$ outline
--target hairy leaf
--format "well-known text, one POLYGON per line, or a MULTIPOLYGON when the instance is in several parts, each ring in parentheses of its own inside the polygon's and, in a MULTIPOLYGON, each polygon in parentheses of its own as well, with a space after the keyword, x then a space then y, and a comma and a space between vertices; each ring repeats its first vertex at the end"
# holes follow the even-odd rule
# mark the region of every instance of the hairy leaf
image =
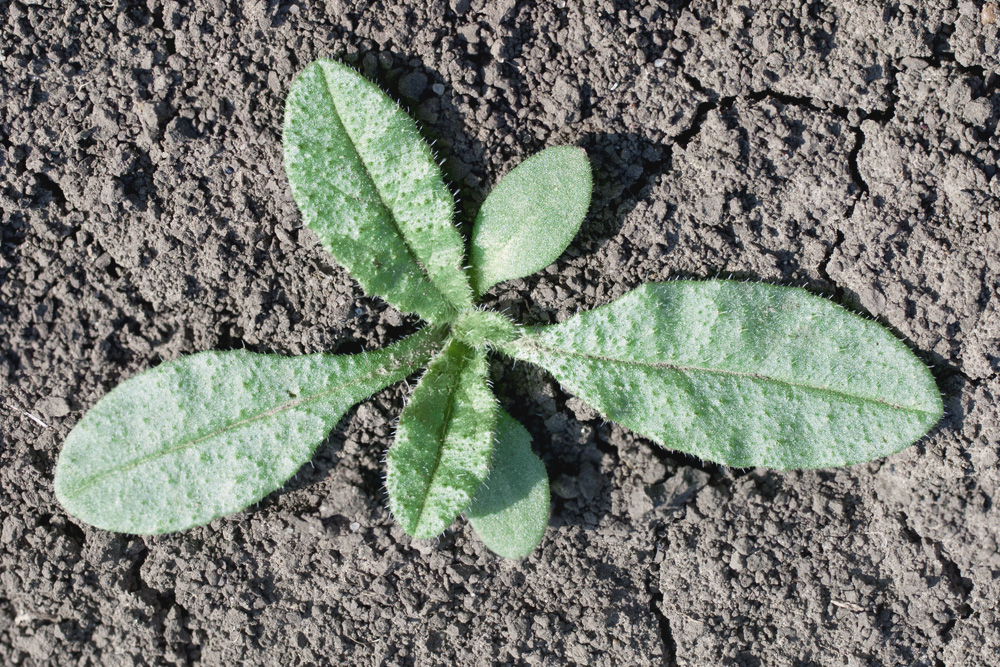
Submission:
POLYGON ((381 351, 350 355, 315 354, 297 357, 257 354, 243 350, 199 353, 157 366, 118 385, 89 410, 67 437, 56 467, 54 484, 57 498, 71 514, 102 529, 139 534, 156 534, 186 529, 242 509, 281 486, 301 467, 351 405, 408 375, 427 362, 440 343, 440 332, 427 329, 381 351))
POLYGON ((473 287, 476 295, 481 295, 496 283, 529 275, 554 262, 564 251, 578 231, 589 207, 592 185, 591 169, 584 149, 570 146, 555 146, 529 157, 504 177, 488 196, 477 215, 471 240, 470 257, 473 287))
POLYGON ((885 456, 906 447, 927 432, 942 416, 942 402, 930 371, 904 344, 882 327, 801 289, 725 281, 677 282, 644 285, 612 304, 578 315, 561 324, 541 328, 507 345, 506 352, 545 367, 567 388, 608 417, 665 446, 735 467, 808 468, 849 465, 885 456))
POLYGON ((387 486, 391 510, 406 532, 415 538, 430 538, 442 533, 469 504, 488 473, 497 406, 487 383, 487 366, 484 352, 472 348, 458 340, 452 340, 441 354, 433 360, 402 413, 395 441, 387 455, 387 486))
POLYGON ((305 224, 317 234, 324 247, 342 264, 369 294, 381 296, 400 310, 416 313, 429 322, 450 320, 455 311, 471 307, 471 290, 461 266, 464 255, 463 242, 452 222, 454 203, 428 145, 422 139, 413 121, 387 96, 351 68, 330 60, 318 60, 304 69, 293 82, 286 101, 284 129, 285 168, 305 224))
POLYGON ((491 551, 505 558, 517 559, 528 555, 542 539, 548 522, 550 498, 547 473, 543 463, 531 448, 531 438, 526 429, 505 411, 500 409, 495 431, 494 450, 488 478, 479 489, 466 514, 476 532, 491 551))

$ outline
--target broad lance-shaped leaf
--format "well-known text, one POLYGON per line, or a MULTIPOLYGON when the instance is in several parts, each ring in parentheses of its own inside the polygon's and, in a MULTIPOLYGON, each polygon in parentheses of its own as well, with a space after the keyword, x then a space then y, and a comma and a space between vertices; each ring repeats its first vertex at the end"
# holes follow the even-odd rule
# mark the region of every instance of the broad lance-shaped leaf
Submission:
POLYGON ((506 346, 507 353, 545 367, 567 388, 607 417, 665 446, 733 467, 808 468, 849 465, 889 455, 911 444, 929 430, 942 417, 942 401, 930 371, 914 354, 885 328, 801 289, 725 281, 681 281, 644 285, 611 304, 575 316, 561 324, 542 327, 506 346))
POLYGON ((505 411, 500 408, 495 433, 493 454, 488 478, 479 489, 466 514, 475 531, 490 550, 503 557, 514 559, 528 555, 541 541, 548 523, 550 499, 547 473, 543 463, 531 448, 531 437, 525 428, 505 411))
POLYGON ((390 98, 352 69, 331 60, 318 60, 304 69, 293 82, 286 101, 283 139, 285 168, 305 224, 317 234, 324 247, 342 264, 370 295, 378 295, 400 310, 416 313, 429 322, 440 322, 471 306, 471 291, 463 269, 464 244, 453 224, 454 199, 444 183, 437 163, 414 123, 390 98))
POLYGON ((443 532, 460 512, 467 508, 488 473, 497 405, 487 384, 486 354, 454 338, 441 354, 432 361, 401 415, 395 441, 387 455, 387 486, 391 511, 406 532, 415 538, 431 538, 443 532))
POLYGON ((98 401, 71 431, 60 454, 54 480, 56 495, 69 513, 102 529, 139 534, 159 534, 193 527, 242 509, 280 487, 307 461, 350 406, 422 367, 440 345, 440 331, 426 329, 384 350, 351 355, 315 354, 297 357, 257 354, 243 350, 200 353, 163 364, 123 382, 98 401))
POLYGON ((470 259, 473 287, 477 296, 483 294, 496 283, 529 275, 549 265, 560 256, 577 233, 589 207, 592 187, 591 169, 584 149, 572 146, 555 146, 547 149, 527 159, 502 178, 486 199, 477 215, 470 244, 470 259))

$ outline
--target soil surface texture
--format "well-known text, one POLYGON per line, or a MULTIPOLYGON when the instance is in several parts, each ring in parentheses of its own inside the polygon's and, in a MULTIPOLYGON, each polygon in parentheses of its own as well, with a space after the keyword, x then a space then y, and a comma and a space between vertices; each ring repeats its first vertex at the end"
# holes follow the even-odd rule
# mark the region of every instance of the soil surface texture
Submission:
POLYGON ((215 665, 996 665, 1000 651, 1000 324, 1000 87, 1000 7, 976 0, 893 2, 514 0, 161 2, 20 0, 0 4, 0 663, 19 666, 215 665), (416 321, 365 295, 302 225, 282 167, 281 128, 284 98, 295 73, 317 57, 341 57, 400 99, 436 146, 467 223, 495 182, 522 159, 551 144, 584 146, 594 166, 594 201, 581 232, 561 260, 537 275, 496 286, 485 301, 525 323, 548 323, 608 302, 647 281, 727 276, 807 287, 890 327, 932 366, 947 405, 944 421, 922 442, 890 458, 847 469, 800 472, 726 469, 665 450, 601 418, 542 371, 496 357, 492 366, 501 403, 527 426, 553 482, 551 523, 541 546, 523 562, 491 556, 462 518, 436 542, 412 541, 384 508, 382 460, 408 388, 396 385, 353 408, 297 477, 256 507, 188 532, 152 538, 107 533, 67 517, 53 495, 52 473, 62 442, 81 415, 115 384, 165 360, 208 349, 351 352, 387 345, 415 329, 416 321))

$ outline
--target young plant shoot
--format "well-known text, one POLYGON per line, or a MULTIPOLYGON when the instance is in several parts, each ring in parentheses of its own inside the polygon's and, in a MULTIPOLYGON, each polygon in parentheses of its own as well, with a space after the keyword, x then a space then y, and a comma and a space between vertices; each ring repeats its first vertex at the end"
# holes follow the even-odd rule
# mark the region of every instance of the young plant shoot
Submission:
POLYGON ((893 454, 923 436, 942 416, 942 400, 929 370, 906 346, 880 325, 797 288, 717 280, 645 284, 616 301, 551 326, 521 327, 497 312, 476 308, 477 300, 495 284, 528 275, 554 262, 576 234, 590 204, 591 170, 583 149, 556 145, 528 159, 505 176, 484 202, 474 222, 468 250, 454 224, 452 195, 416 125, 392 100, 351 68, 323 59, 308 66, 292 83, 284 114, 284 165, 305 224, 366 291, 427 322, 417 333, 382 350, 346 355, 323 354, 289 357, 238 351, 203 352, 157 366, 118 385, 85 414, 65 441, 55 472, 55 493, 68 512, 97 527, 139 535, 185 530, 241 510, 282 486, 308 460, 352 405, 426 367, 399 419, 395 441, 388 450, 386 484, 391 512, 408 535, 422 539, 437 536, 463 511, 488 548, 505 558, 522 558, 540 542, 549 518, 547 474, 524 427, 500 408, 491 390, 488 357, 496 353, 539 365, 607 419, 620 423, 659 444, 728 466, 784 469, 846 466, 893 454))

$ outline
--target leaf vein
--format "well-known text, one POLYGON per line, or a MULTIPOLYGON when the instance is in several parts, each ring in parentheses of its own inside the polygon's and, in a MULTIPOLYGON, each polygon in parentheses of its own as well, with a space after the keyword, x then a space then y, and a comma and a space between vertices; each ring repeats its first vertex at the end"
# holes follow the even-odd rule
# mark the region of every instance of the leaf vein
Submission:
POLYGON ((394 211, 388 204, 382 191, 379 187, 358 147, 358 143, 345 122, 337 104, 337 99, 324 72, 322 77, 331 101, 334 112, 348 138, 360 165, 378 197, 378 201, 404 245, 411 259, 431 285, 435 288, 446 304, 453 305, 446 292, 441 287, 421 260, 395 215, 394 211))
POLYGON ((311 402, 322 399, 347 387, 370 380, 381 374, 391 374, 396 370, 412 363, 414 359, 421 356, 422 350, 409 355, 391 368, 379 367, 359 378, 354 378, 336 386, 308 396, 304 396, 278 405, 256 414, 217 428, 202 436, 154 451, 127 463, 97 472, 82 479, 67 492, 71 494, 77 494, 92 486, 104 478, 113 474, 126 472, 146 463, 171 454, 189 449, 222 434, 311 402))
POLYGON ((456 373, 458 380, 450 387, 448 402, 445 409, 444 416, 439 433, 439 446, 435 453, 435 460, 429 476, 426 491, 420 501, 420 506, 417 513, 416 525, 419 526, 422 522, 432 490, 434 481, 441 463, 444 448, 451 429, 451 425, 458 389, 467 360, 464 354, 456 373))
POLYGON ((633 360, 570 350, 544 345, 538 342, 521 339, 514 343, 515 347, 529 348, 553 354, 618 364, 675 371, 689 377, 697 373, 736 377, 798 388, 809 391, 830 393, 841 398, 874 403, 900 411, 929 415, 934 413, 928 410, 896 403, 885 399, 854 394, 824 386, 800 382, 759 374, 667 362, 654 362, 633 360))

